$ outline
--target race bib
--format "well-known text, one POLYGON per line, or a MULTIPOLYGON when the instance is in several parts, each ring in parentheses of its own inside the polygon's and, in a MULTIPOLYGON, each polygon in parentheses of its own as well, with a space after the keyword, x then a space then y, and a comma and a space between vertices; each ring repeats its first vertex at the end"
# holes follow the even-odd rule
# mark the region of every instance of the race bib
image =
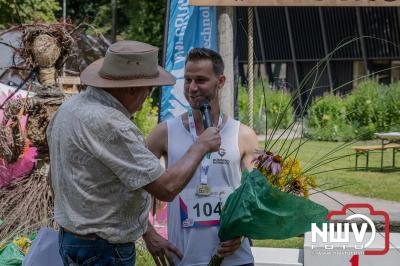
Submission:
POLYGON ((217 226, 219 225, 220 215, 223 206, 228 196, 232 193, 233 189, 229 187, 217 187, 215 188, 211 188, 212 193, 208 196, 200 196, 196 195, 196 190, 192 189, 186 190, 179 195, 180 212, 181 222, 181 226, 184 228, 198 227, 217 226))

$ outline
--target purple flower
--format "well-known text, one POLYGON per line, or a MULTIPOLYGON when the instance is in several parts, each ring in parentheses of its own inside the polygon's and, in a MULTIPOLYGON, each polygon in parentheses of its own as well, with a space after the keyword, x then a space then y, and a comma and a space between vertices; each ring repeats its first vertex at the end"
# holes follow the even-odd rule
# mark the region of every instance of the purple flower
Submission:
POLYGON ((273 153, 269 151, 261 150, 256 150, 255 152, 258 156, 251 161, 254 162, 258 165, 264 166, 263 165, 263 163, 266 161, 270 160, 270 159, 273 155, 273 153))
POLYGON ((278 175, 282 169, 282 157, 278 155, 274 155, 276 156, 273 156, 270 164, 270 169, 272 174, 274 175, 278 175))
POLYGON ((271 153, 262 164, 261 166, 266 169, 274 175, 278 175, 280 172, 282 168, 282 157, 278 155, 275 155, 271 153))
POLYGON ((280 172, 282 168, 282 164, 283 162, 282 157, 269 151, 263 150, 256 150, 255 153, 259 156, 251 161, 256 163, 257 168, 266 170, 274 175, 278 175, 280 172))

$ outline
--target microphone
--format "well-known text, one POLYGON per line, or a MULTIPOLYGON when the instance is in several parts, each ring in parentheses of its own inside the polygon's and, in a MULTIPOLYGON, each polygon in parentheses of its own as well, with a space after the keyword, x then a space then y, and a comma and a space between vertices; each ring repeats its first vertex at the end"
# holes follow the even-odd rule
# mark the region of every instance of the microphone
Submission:
POLYGON ((200 102, 200 109, 202 116, 202 118, 204 129, 207 129, 208 127, 212 127, 211 112, 211 107, 207 99, 205 99, 200 102))

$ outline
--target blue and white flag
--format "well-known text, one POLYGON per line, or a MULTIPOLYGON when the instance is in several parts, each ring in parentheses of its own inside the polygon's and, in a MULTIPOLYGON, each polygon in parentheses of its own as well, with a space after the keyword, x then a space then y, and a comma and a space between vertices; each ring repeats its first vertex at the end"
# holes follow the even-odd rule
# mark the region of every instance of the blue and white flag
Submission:
POLYGON ((177 80, 175 86, 165 86, 162 91, 161 105, 160 110, 160 117, 161 121, 178 116, 187 110, 189 106, 183 94, 184 78, 184 67, 186 55, 191 48, 196 47, 204 47, 217 51, 217 32, 216 7, 199 7, 189 6, 189 0, 171 0, 170 5, 170 12, 168 30, 165 68, 175 76, 177 80))

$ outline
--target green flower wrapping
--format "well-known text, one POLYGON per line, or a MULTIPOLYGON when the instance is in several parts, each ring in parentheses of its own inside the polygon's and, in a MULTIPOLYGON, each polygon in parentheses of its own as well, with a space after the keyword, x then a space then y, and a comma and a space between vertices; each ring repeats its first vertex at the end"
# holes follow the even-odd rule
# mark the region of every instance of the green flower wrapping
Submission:
POLYGON ((311 223, 316 223, 319 225, 326 221, 326 217, 328 210, 324 207, 305 198, 281 191, 271 185, 260 171, 255 169, 250 173, 245 171, 242 176, 242 184, 228 198, 221 213, 220 220, 220 224, 219 237, 222 242, 236 237, 243 236, 253 239, 285 239, 297 236, 311 230, 311 223))

